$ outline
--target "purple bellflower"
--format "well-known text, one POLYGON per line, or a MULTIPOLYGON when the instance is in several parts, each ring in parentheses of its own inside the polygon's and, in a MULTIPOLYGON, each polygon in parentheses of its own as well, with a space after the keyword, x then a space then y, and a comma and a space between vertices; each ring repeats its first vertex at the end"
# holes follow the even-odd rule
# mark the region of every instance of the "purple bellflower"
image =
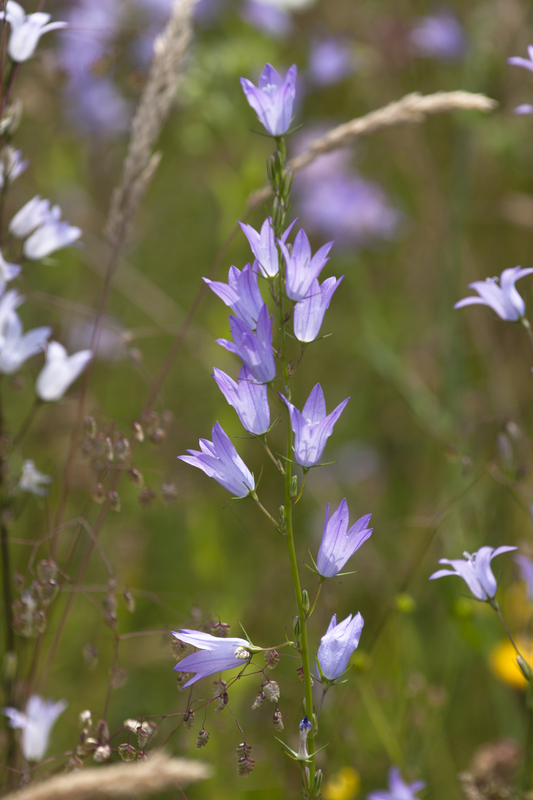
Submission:
POLYGON ((488 278, 484 281, 477 281, 470 283, 469 287, 475 289, 478 293, 478 297, 468 297, 459 301, 454 305, 455 309, 474 304, 481 304, 491 307, 500 318, 507 321, 517 321, 524 317, 526 309, 524 301, 515 288, 515 282, 519 279, 533 273, 533 268, 522 268, 518 266, 504 270, 501 274, 499 281, 500 285, 497 285, 498 278, 488 278))
POLYGON ((319 333, 325 313, 329 306, 333 295, 343 279, 343 275, 338 281, 335 277, 328 278, 320 285, 317 278, 312 284, 305 298, 295 304, 293 321, 294 333, 297 339, 301 342, 307 343, 315 340, 319 333))
MULTIPOLYGON (((268 217, 263 223, 260 232, 256 231, 251 225, 238 222, 249 243, 263 277, 272 278, 278 274, 279 270, 279 257, 272 225, 272 218, 268 217)), ((294 220, 287 228, 281 238, 281 240, 284 244, 296 220, 294 220)))
POLYGON ((433 58, 450 61, 460 59, 465 52, 466 42, 464 30, 454 15, 450 11, 444 10, 440 12, 418 19, 418 23, 412 30, 410 36, 411 42, 418 55, 433 58))
POLYGON ((523 554, 517 554, 514 559, 519 567, 521 579, 525 583, 529 600, 533 602, 533 561, 523 554))
POLYGON ((257 267, 246 264, 242 271, 231 265, 228 275, 228 284, 203 278, 210 289, 222 299, 224 303, 232 309, 235 315, 251 328, 255 329, 260 311, 263 305, 263 300, 258 286, 257 267))
POLYGON ((329 259, 328 254, 334 242, 325 243, 312 257, 311 247, 306 233, 301 229, 296 236, 290 253, 284 242, 280 241, 279 245, 286 260, 286 283, 285 287, 287 296, 294 301, 300 301, 304 299, 329 259))
POLYGON ((445 569, 439 570, 430 576, 430 580, 452 575, 458 575, 465 581, 473 595, 480 601, 489 601, 495 597, 497 589, 497 581, 491 569, 491 560, 498 555, 516 550, 516 546, 501 546, 495 549, 488 546, 484 546, 471 555, 467 552, 462 553, 466 560, 458 559, 453 560, 443 559, 438 560, 440 564, 449 564, 453 569, 445 569))
POLYGON ((327 507, 323 536, 317 559, 317 570, 325 578, 331 578, 338 574, 348 560, 370 536, 373 530, 367 527, 372 514, 361 517, 348 531, 349 513, 346 499, 342 499, 341 504, 329 519, 329 503, 327 507))
POLYGON ((246 640, 238 637, 220 638, 200 631, 187 629, 182 629, 172 633, 176 638, 185 643, 199 648, 202 652, 195 652, 178 662, 174 668, 175 671, 196 673, 182 688, 186 688, 202 678, 230 669, 244 666, 251 657, 250 643, 246 640))
POLYGON ((328 86, 338 83, 354 72, 354 58, 353 49, 348 42, 332 36, 312 43, 309 64, 309 73, 312 81, 319 86, 328 86))
POLYGON ((2 710, 8 718, 10 727, 22 729, 22 750, 25 758, 29 761, 37 762, 42 760, 47 750, 51 730, 57 719, 67 706, 66 701, 62 700, 55 702, 51 700, 46 700, 37 695, 30 695, 24 712, 12 707, 7 707, 2 710))
POLYGON ((217 343, 238 356, 256 380, 262 383, 272 381, 276 374, 276 367, 272 350, 272 318, 268 314, 268 307, 264 303, 258 316, 257 321, 256 333, 244 322, 238 318, 230 316, 230 325, 233 342, 225 339, 216 339, 217 343))
POLYGON ((528 45, 528 58, 518 57, 511 57, 507 59, 507 64, 518 66, 526 69, 533 72, 533 45, 528 45))
POLYGON ((293 27, 292 17, 288 11, 280 7, 258 0, 247 0, 245 5, 241 12, 242 18, 252 26, 261 31, 277 38, 284 38, 289 35, 293 27))
POLYGON ((529 104, 521 104, 515 108, 513 113, 517 114, 518 115, 522 115, 533 114, 533 105, 529 104))
POLYGON ((235 409, 244 428, 252 434, 259 435, 266 433, 270 425, 270 413, 266 385, 258 383, 246 367, 242 367, 239 374, 238 384, 220 369, 215 368, 213 376, 228 403, 235 409))
MULTIPOLYGON (((8 0, 6 4, 5 18, 12 28, 7 51, 14 62, 24 62, 32 56, 38 44, 40 38, 44 33, 66 27, 66 22, 56 22, 50 23, 51 15, 47 13, 39 12, 26 15, 24 10, 15 0, 8 0)), ((4 12, 0 13, 0 18, 4 19, 4 12)))
POLYGON ((238 454, 234 446, 218 422, 212 427, 213 442, 201 438, 199 442, 201 451, 187 450, 191 455, 178 457, 179 459, 200 469, 207 475, 213 478, 231 493, 234 497, 243 498, 255 490, 254 477, 238 454))
POLYGON ((296 65, 291 66, 283 80, 279 74, 271 65, 267 63, 259 79, 259 84, 257 88, 250 80, 243 78, 239 79, 248 103, 256 113, 260 122, 272 136, 281 136, 286 133, 290 126, 295 95, 295 85, 297 70, 296 65))
POLYGON ((312 390, 301 412, 280 394, 289 409, 292 430, 295 435, 294 452, 297 463, 306 469, 314 466, 319 462, 328 439, 332 434, 334 426, 350 398, 346 398, 343 402, 339 404, 331 414, 326 415, 326 406, 323 391, 319 383, 312 390))
POLYGON ((388 780, 388 790, 377 790, 367 795, 367 800, 418 800, 415 794, 426 786, 425 782, 421 781, 416 781, 410 784, 405 783, 402 779, 400 771, 398 767, 392 766, 389 771, 388 780))
POLYGON ((351 614, 337 625, 336 614, 333 615, 325 635, 321 638, 321 642, 318 650, 317 657, 321 677, 325 678, 327 682, 332 682, 341 677, 348 667, 348 663, 352 654, 358 646, 364 623, 361 613, 357 613, 353 618, 351 614))

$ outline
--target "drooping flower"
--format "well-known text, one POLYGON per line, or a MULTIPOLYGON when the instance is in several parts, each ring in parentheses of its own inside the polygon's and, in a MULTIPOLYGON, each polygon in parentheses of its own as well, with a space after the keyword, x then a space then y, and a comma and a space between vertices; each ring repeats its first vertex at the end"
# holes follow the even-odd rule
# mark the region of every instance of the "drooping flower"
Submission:
POLYGON ((0 250, 0 295, 5 291, 6 283, 12 280, 20 274, 21 268, 19 265, 5 261, 0 250))
POLYGON ((334 681, 346 671, 350 657, 358 646, 364 622, 359 612, 352 618, 351 614, 338 625, 335 613, 331 620, 326 633, 321 639, 317 655, 320 674, 328 681, 334 681))
POLYGON ((48 476, 36 469, 35 464, 33 460, 28 459, 23 462, 22 473, 18 486, 19 490, 28 492, 40 496, 46 496, 48 493, 46 486, 52 482, 52 478, 48 476))
POLYGON ((29 163, 28 160, 23 160, 21 151, 12 148, 8 146, 3 150, 0 162, 0 188, 4 188, 9 183, 15 180, 27 167, 29 163))
POLYGON ((529 600, 533 602, 533 560, 522 554, 517 554, 514 558, 515 562, 518 564, 522 581, 525 583, 529 600))
POLYGON ((348 560, 371 535, 372 530, 367 527, 372 514, 362 516, 348 531, 349 513, 346 499, 344 499, 329 520, 329 503, 327 507, 323 536, 317 559, 317 569, 321 576, 331 578, 338 574, 348 560))
POLYGON ((231 316, 229 320, 233 341, 222 339, 216 339, 217 343, 238 356, 257 381, 264 383, 272 381, 276 374, 276 367, 272 349, 272 317, 269 317, 267 304, 263 304, 257 319, 256 332, 239 318, 231 316))
POLYGON ((462 27, 455 16, 447 9, 442 11, 420 18, 410 34, 411 42, 418 54, 422 56, 450 61, 460 59, 464 54, 466 46, 466 37, 462 27))
MULTIPOLYGON (((263 223, 260 232, 256 231, 251 225, 239 222, 239 224, 249 243, 262 275, 267 278, 275 277, 279 271, 279 255, 272 225, 272 218, 268 217, 263 223)), ((280 239, 285 242, 296 221, 295 219, 287 228, 280 239)))
MULTIPOLYGON (((66 27, 68 23, 59 21, 50 23, 51 15, 43 12, 38 12, 26 15, 24 10, 15 0, 7 0, 5 18, 11 26, 11 33, 8 46, 8 52, 12 60, 16 62, 24 62, 32 56, 38 44, 40 37, 45 33, 66 27)), ((4 12, 2 12, 0 18, 4 18, 4 12)))
POLYGON ((203 439, 199 440, 201 451, 187 450, 191 455, 177 457, 181 460, 204 471, 206 475, 213 478, 218 482, 234 496, 240 498, 245 497, 255 489, 254 477, 238 454, 234 446, 217 421, 212 430, 213 442, 203 439))
POLYGON ((465 560, 459 559, 452 560, 446 559, 440 559, 439 564, 448 564, 453 568, 439 570, 430 576, 430 580, 452 575, 458 575, 465 581, 473 595, 481 601, 487 601, 495 597, 497 589, 497 581, 491 569, 491 560, 498 555, 516 550, 516 546, 501 546, 495 549, 488 546, 484 546, 472 554, 464 551, 463 555, 465 560))
POLYGON ((38 376, 36 383, 36 393, 43 401, 54 402, 62 398, 71 385, 83 371, 93 356, 92 350, 82 350, 68 357, 66 347, 55 341, 50 341, 47 348, 45 364, 38 376))
POLYGON ((325 313, 329 306, 333 295, 343 279, 344 275, 338 280, 334 277, 327 278, 320 286, 318 279, 314 281, 305 298, 296 303, 293 320, 294 334, 299 341, 307 343, 315 340, 319 333, 325 313))
POLYGON ((233 266, 230 267, 228 275, 228 284, 203 278, 205 282, 213 292, 221 298, 225 304, 231 308, 236 316, 248 325, 253 330, 256 326, 259 313, 264 303, 258 286, 257 267, 246 264, 242 271, 233 266))
POLYGON ((241 78, 240 82, 248 103, 256 113, 260 122, 272 136, 280 136, 286 133, 291 123, 293 106, 295 95, 295 86, 297 70, 296 65, 291 66, 283 80, 279 74, 268 62, 260 76, 258 88, 247 78, 241 78))
POLYGON ((28 358, 44 350, 46 342, 52 331, 51 327, 45 326, 30 330, 24 334, 21 319, 13 310, 0 325, 0 374, 12 374, 20 368, 28 358))
POLYGON ((185 643, 198 648, 203 652, 194 652, 178 662, 174 668, 175 671, 196 673, 191 679, 186 682, 182 688, 186 688, 202 678, 230 669, 244 666, 246 662, 250 660, 252 653, 250 649, 250 644, 247 640, 237 637, 220 638, 200 631, 187 629, 181 629, 176 632, 172 631, 173 636, 185 643))
POLYGON ((292 429, 295 435, 294 450, 297 463, 306 468, 312 467, 319 462, 328 439, 331 435, 335 424, 339 418, 349 399, 347 398, 335 408, 333 412, 327 415, 324 395, 320 384, 316 384, 312 390, 301 412, 281 395, 289 410, 292 429))
POLYGON ((26 240, 23 246, 23 253, 29 260, 40 260, 54 252, 70 245, 81 237, 82 231, 78 227, 70 225, 67 221, 61 220, 61 208, 56 204, 51 209, 45 220, 26 240))
POLYGON ((468 297, 459 301, 454 305, 455 309, 474 304, 481 304, 491 307, 502 320, 511 321, 516 321, 524 317, 526 309, 524 301, 515 288, 515 282, 519 279, 533 273, 533 268, 522 268, 518 266, 504 270, 501 274, 498 287, 498 278, 488 278, 484 281, 477 281, 470 283, 469 287, 475 289, 478 293, 478 297, 468 297))
POLYGON ((533 45, 529 45, 527 49, 528 49, 528 58, 518 57, 511 57, 507 59, 507 64, 518 66, 526 69, 533 72, 533 45))
POLYGON ((27 236, 46 221, 50 213, 50 201, 37 195, 29 201, 14 215, 9 224, 9 230, 12 235, 18 238, 23 238, 27 236))
POLYGON ((44 699, 38 695, 30 695, 24 712, 11 707, 3 708, 4 714, 8 717, 10 727, 22 729, 22 750, 26 760, 36 762, 42 760, 48 746, 51 731, 57 719, 67 706, 66 701, 62 700, 56 702, 44 699))
POLYGON ((311 247, 306 233, 301 229, 296 236, 294 243, 290 252, 283 241, 278 242, 286 261, 286 278, 285 287, 287 296, 291 299, 297 301, 303 300, 329 259, 328 254, 334 242, 325 243, 312 257, 311 247))
POLYGON ((213 376, 228 403, 235 409, 244 428, 252 434, 259 435, 265 434, 270 425, 270 414, 267 391, 267 386, 256 382, 252 374, 244 365, 239 372, 238 384, 222 371, 215 367, 213 376))
POLYGON ((410 784, 405 783, 402 779, 399 767, 392 766, 389 771, 388 780, 388 790, 377 790, 367 795, 367 800, 418 800, 415 794, 425 787, 426 783, 422 781, 416 781, 410 784))

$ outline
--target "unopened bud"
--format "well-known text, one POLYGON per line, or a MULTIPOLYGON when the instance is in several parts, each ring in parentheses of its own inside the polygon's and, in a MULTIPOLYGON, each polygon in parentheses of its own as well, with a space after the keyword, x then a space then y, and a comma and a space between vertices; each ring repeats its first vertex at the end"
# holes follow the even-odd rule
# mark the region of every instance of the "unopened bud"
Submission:
POLYGON ((137 752, 134 746, 128 743, 123 743, 118 746, 118 752, 122 760, 126 762, 130 762, 136 760, 137 752))
POLYGON ((130 479, 134 486, 138 488, 142 487, 144 483, 144 478, 142 473, 138 469, 134 468, 130 468, 128 471, 128 475, 130 479))
POLYGON ((43 560, 37 563, 36 570, 37 577, 40 582, 52 581, 56 579, 57 575, 57 564, 52 560, 43 560))
POLYGON ((260 690, 253 702, 252 706, 252 710, 254 710, 260 707, 263 703, 265 699, 265 695, 263 691, 261 690, 260 690))
POLYGON ((274 669, 279 662, 280 658, 279 653, 275 650, 267 650, 264 654, 264 659, 266 667, 270 669, 274 669))
POLYGON ((208 731, 202 728, 198 734, 195 745, 195 749, 199 750, 207 744, 210 735, 208 731))
POLYGON ((96 748, 94 752, 93 757, 94 761, 101 763, 106 761, 110 759, 111 753, 111 749, 109 745, 104 745, 96 748))
POLYGON ((139 442, 143 442, 145 437, 143 428, 139 422, 134 422, 132 425, 133 434, 135 439, 139 442))
POLYGON ((117 492, 113 490, 107 493, 107 499, 112 510, 118 512, 121 510, 121 505, 120 498, 117 492))
POLYGON ((286 515, 285 508, 282 504, 279 509, 280 531, 283 534, 285 534, 287 525, 286 524, 286 515))
POLYGON ((282 719, 282 715, 279 709, 276 709, 274 713, 273 718, 274 727, 275 727, 277 731, 283 731, 284 727, 283 721, 282 719))
POLYGON ((309 610, 310 606, 310 601, 308 592, 305 588, 302 592, 302 605, 305 613, 306 615, 309 610))
POLYGON ((187 730, 191 730, 194 724, 194 712, 190 710, 188 710, 184 715, 183 719, 184 725, 187 730))
POLYGON ((101 504, 104 502, 106 495, 105 489, 102 483, 96 483, 90 490, 90 495, 94 503, 101 504))
POLYGON ((292 171, 288 166, 284 172, 281 184, 281 192, 283 197, 288 198, 291 191, 293 175, 292 171))
POLYGON ((266 699, 272 702, 278 702, 280 695, 280 689, 278 684, 276 681, 272 681, 265 681, 260 685, 263 691, 266 699))
POLYGON ((524 677, 528 682, 531 682, 533 678, 533 674, 530 666, 525 660, 522 656, 517 656, 516 659, 518 666, 524 677))
POLYGON ((293 632, 296 640, 299 641, 302 632, 301 623, 299 616, 295 616, 293 620, 293 632))
POLYGON ((313 784, 313 788, 312 795, 318 798, 321 793, 321 788, 323 780, 323 773, 321 769, 318 769, 315 774, 313 784))
POLYGON ((297 475, 293 475, 291 479, 290 490, 290 494, 291 498, 295 498, 297 496, 298 492, 298 479, 297 475))

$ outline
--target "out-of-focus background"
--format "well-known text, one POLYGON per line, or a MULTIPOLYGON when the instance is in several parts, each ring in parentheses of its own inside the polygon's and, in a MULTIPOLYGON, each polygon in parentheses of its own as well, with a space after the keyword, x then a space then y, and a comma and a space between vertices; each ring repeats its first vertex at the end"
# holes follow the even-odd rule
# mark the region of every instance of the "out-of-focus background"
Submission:
MULTIPOLYGON (((295 516, 300 563, 316 558, 327 502, 334 507, 346 496, 352 520, 371 512, 374 534, 348 565, 357 573, 325 585, 309 631, 314 652, 332 616, 361 612, 366 624, 349 682, 330 691, 320 715, 320 764, 325 768, 325 800, 345 800, 385 786, 389 764, 400 763, 407 779, 425 779, 434 800, 462 798, 458 777, 481 745, 509 737, 524 745, 527 723, 523 688, 511 655, 496 649, 504 635, 491 609, 471 599, 459 578, 428 583, 440 557, 456 558, 483 545, 518 544, 526 555, 532 546, 532 350, 524 331, 481 307, 453 311, 453 303, 470 293, 466 285, 516 265, 532 266, 533 204, 532 118, 512 114, 518 104, 533 102, 533 74, 505 63, 533 41, 533 11, 527 0, 474 0, 440 5, 421 0, 199 1, 186 77, 159 144, 163 157, 116 275, 89 402, 100 431, 119 430, 130 436, 154 377, 250 192, 264 184, 271 140, 252 132, 260 127, 241 93, 240 75, 256 80, 266 60, 281 70, 298 64, 296 124, 304 126, 289 139, 292 154, 330 128, 410 93, 461 89, 488 94, 501 104, 492 115, 466 111, 388 130, 320 160, 294 179, 293 210, 315 247, 336 241, 324 275, 345 276, 323 325, 330 337, 310 345, 293 381, 293 400, 300 408, 313 385, 320 381, 330 410, 348 395, 352 397, 324 453, 333 465, 312 471, 295 516)), ((119 633, 200 626, 209 618, 231 623, 231 635, 240 636, 239 621, 258 645, 273 645, 290 636, 294 606, 285 543, 251 502, 233 504, 223 488, 175 458, 209 435, 216 419, 235 438, 243 431, 210 375, 215 365, 236 377, 238 364, 214 340, 229 335, 227 308, 213 294, 205 295, 156 405, 165 441, 136 445, 134 461, 156 498, 123 480, 120 512, 109 515, 101 539, 106 554, 137 600, 133 615, 119 603, 119 633)), ((113 187, 120 177, 131 115, 145 80, 154 36, 167 20, 171 0, 73 0, 47 3, 46 9, 71 27, 41 39, 41 57, 23 68, 17 88, 25 113, 16 143, 32 165, 11 189, 11 213, 37 192, 60 203, 65 217, 84 230, 83 248, 60 251, 52 264, 24 270, 25 323, 54 325, 54 335, 72 350, 87 346, 107 260, 102 231, 113 187)), ((249 778, 237 779, 235 748, 243 738, 227 711, 198 713, 192 731, 181 728, 166 745, 170 751, 216 763, 216 778, 186 790, 189 798, 285 798, 299 794, 299 773, 272 737, 276 734, 295 745, 303 692, 292 657, 284 657, 273 676, 280 684, 285 732, 275 734, 269 702, 251 711, 260 678, 243 680, 230 690, 230 702, 257 762, 249 778), (212 736, 199 754, 193 744, 203 724, 212 736)), ((70 702, 53 735, 52 751, 76 747, 77 714, 87 708, 102 712, 114 644, 98 610, 80 593, 43 694, 70 702), (98 652, 98 664, 87 667, 88 644, 98 652)), ((188 694, 177 691, 169 640, 156 634, 126 639, 119 648, 120 686, 112 691, 108 721, 113 733, 127 717, 184 711, 188 694)), ((59 494, 58 462, 65 452, 77 402, 72 397, 38 415, 25 441, 23 455, 55 478, 48 500, 28 502, 13 536, 35 539, 45 534, 59 494)), ((530 632, 531 610, 511 555, 493 562, 501 581, 501 602, 514 632, 530 632)), ((281 479, 254 440, 234 438, 238 451, 261 482, 260 499, 275 516, 282 501, 281 479)), ((90 458, 76 460, 67 519, 97 517, 97 505, 84 511, 93 477, 90 458)), ((6 403, 15 430, 31 404, 36 364, 28 365, 6 403)), ((225 257, 217 279, 225 281, 230 264, 242 268, 252 255, 240 234, 225 257)), ((83 585, 101 603, 108 574, 96 555, 83 585)), ((14 547, 17 570, 27 571, 28 547, 14 547)), ((162 743, 179 720, 163 720, 154 743, 162 743)), ((59 600, 44 641, 51 643, 64 598, 59 600)), ((530 306, 532 282, 527 277, 517 286, 530 306)), ((269 210, 267 205, 247 220, 258 228, 269 210)), ((313 594, 317 579, 303 567, 304 584, 313 594)), ((195 688, 196 698, 211 695, 209 679, 195 688)), ((122 730, 111 740, 114 747, 126 739, 122 730)))

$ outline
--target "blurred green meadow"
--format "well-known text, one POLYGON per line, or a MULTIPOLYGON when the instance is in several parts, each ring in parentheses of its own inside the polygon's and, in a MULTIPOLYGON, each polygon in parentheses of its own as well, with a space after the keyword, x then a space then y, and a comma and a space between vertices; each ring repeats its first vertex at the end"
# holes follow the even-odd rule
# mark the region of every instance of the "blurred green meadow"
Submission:
MULTIPOLYGON (((233 0, 197 26, 186 75, 158 146, 164 154, 124 253, 107 306, 110 350, 96 361, 87 407, 101 431, 121 431, 129 438, 168 350, 200 291, 203 297, 154 408, 163 417, 164 441, 135 444, 133 462, 156 497, 139 504, 139 490, 125 478, 120 485, 121 511, 108 514, 99 540, 119 579, 118 633, 153 632, 121 640, 118 661, 128 680, 111 692, 108 716, 113 748, 126 739, 121 726, 126 718, 184 712, 188 694, 177 690, 168 631, 221 619, 239 637, 241 623, 256 645, 273 645, 291 636, 295 606, 285 543, 251 501, 233 503, 223 487, 176 459, 220 422, 259 481, 260 499, 275 517, 283 499, 282 480, 257 442, 243 436, 241 425, 211 378, 214 365, 236 377, 236 361, 214 341, 229 334, 228 309, 202 285, 252 191, 264 185, 272 141, 253 132, 259 126, 238 85, 240 75, 255 81, 266 60, 282 71, 295 62, 299 71, 297 122, 306 126, 294 138, 333 127, 410 93, 464 90, 486 93, 500 104, 492 114, 465 111, 391 129, 360 141, 348 151, 344 167, 377 184, 397 216, 392 235, 334 245, 325 275, 345 275, 321 330, 331 335, 308 346, 293 381, 293 402, 300 408, 315 383, 322 383, 329 412, 348 395, 351 399, 324 452, 329 465, 312 471, 294 517, 300 564, 311 564, 318 551, 327 502, 334 508, 346 496, 352 520, 372 512, 373 536, 347 565, 357 573, 325 584, 309 629, 313 653, 332 616, 361 612, 366 623, 347 683, 330 690, 320 715, 318 764, 325 770, 325 800, 348 800, 384 786, 390 764, 399 764, 407 780, 424 779, 429 786, 423 796, 449 800, 464 797, 457 774, 467 769, 478 747, 508 737, 525 746, 529 719, 522 689, 496 675, 489 659, 504 633, 490 608, 472 599, 459 579, 427 582, 440 557, 457 558, 484 545, 518 544, 524 553, 532 551, 532 348, 522 327, 501 321, 487 308, 453 310, 453 303, 470 293, 467 284, 515 266, 532 267, 533 162, 531 117, 513 115, 514 106, 533 101, 533 75, 506 63, 508 56, 525 54, 533 35, 533 8, 524 0, 484 0, 447 4, 464 32, 464 48, 454 59, 417 53, 409 34, 420 18, 439 10, 430 2, 320 0, 290 15, 292 28, 285 36, 268 34, 247 23, 233 0), (328 86, 312 81, 309 65, 313 43, 327 36, 341 37, 353 56, 351 72, 328 86), (359 775, 336 793, 328 781, 347 766, 359 775), (133 614, 119 597, 125 586, 135 595, 133 614), (175 485, 176 500, 166 504, 162 486, 175 485)), ((66 218, 83 229, 83 248, 62 250, 51 265, 28 267, 19 283, 28 300, 22 311, 26 325, 53 324, 54 338, 84 346, 101 295, 106 258, 102 229, 127 146, 127 133, 84 130, 68 110, 67 77, 57 56, 59 36, 41 60, 24 67, 17 87, 25 112, 16 142, 32 166, 12 187, 11 213, 37 192, 60 203, 66 218)), ((272 677, 280 683, 284 733, 275 732, 270 703, 251 711, 261 676, 240 680, 229 691, 229 704, 251 745, 256 768, 247 779, 237 778, 235 748, 243 738, 228 710, 198 712, 191 732, 181 726, 164 747, 173 753, 215 764, 215 778, 185 789, 188 798, 284 798, 300 795, 299 770, 283 753, 273 734, 296 747, 303 692, 293 656, 284 656, 272 677), (212 734, 205 749, 194 751, 196 736, 202 725, 212 734)), ((58 647, 47 682, 36 687, 43 696, 68 699, 69 706, 53 732, 50 754, 74 749, 79 735, 77 715, 86 708, 102 714, 114 653, 114 639, 97 606, 106 592, 107 570, 95 552, 58 647), (89 670, 82 652, 87 644, 98 651, 98 663, 89 670)), ((53 521, 77 399, 76 386, 61 403, 39 410, 19 453, 54 478, 48 499, 29 498, 9 533, 17 542, 45 537, 53 521)), ((144 18, 124 1, 120 28, 97 67, 133 105, 139 96, 148 66, 131 61, 132 44, 141 39, 144 18)), ((513 631, 531 636, 531 613, 511 555, 495 561, 501 603, 513 631)), ((88 496, 96 479, 89 460, 77 452, 65 521, 85 517, 92 526, 101 510, 88 496)), ((22 369, 23 382, 4 378, 4 412, 15 432, 32 404, 36 362, 22 369)), ((225 281, 230 264, 241 268, 251 257, 245 237, 239 232, 222 259, 216 278, 225 281)), ((311 233, 298 207, 312 191, 303 174, 295 179, 293 209, 316 249, 335 235, 311 233)), ((81 562, 88 535, 73 525, 60 535, 63 555, 72 547, 71 571, 81 562)), ((67 596, 66 590, 52 606, 39 664, 45 663, 67 596)), ((30 547, 13 544, 14 568, 27 575, 30 547)), ((161 746, 181 719, 163 719, 152 746, 161 746)), ((35 640, 20 640, 19 656, 28 672, 35 640)), ((265 204, 246 220, 258 229, 270 209, 265 204)), ((517 287, 531 310, 531 279, 525 278, 517 287)), ((313 596, 317 578, 303 566, 303 584, 313 596)), ((49 3, 46 9, 62 20, 69 4, 49 3)), ((194 697, 210 697, 211 682, 194 686, 194 697)), ((283 434, 274 429, 271 446, 283 447, 283 434)), ((98 27, 79 36, 99 36, 98 27)))

